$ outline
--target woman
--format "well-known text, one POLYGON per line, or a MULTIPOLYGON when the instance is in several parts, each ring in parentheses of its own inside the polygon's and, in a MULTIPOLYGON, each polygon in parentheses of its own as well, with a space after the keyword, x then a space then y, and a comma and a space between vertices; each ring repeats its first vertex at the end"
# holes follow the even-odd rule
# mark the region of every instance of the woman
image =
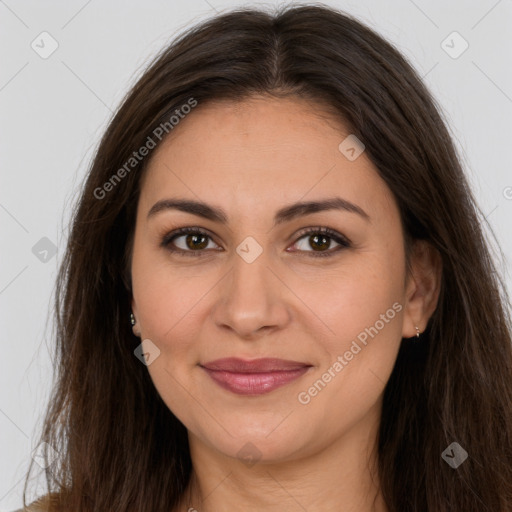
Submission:
POLYGON ((40 438, 60 455, 47 469, 49 492, 38 510, 109 511, 205 511, 236 510, 481 511, 512 511, 512 353, 507 296, 499 281, 480 226, 481 218, 446 128, 432 98, 409 64, 390 44, 352 18, 325 6, 286 7, 274 15, 250 9, 220 15, 196 27, 162 52, 128 94, 101 141, 74 215, 67 251, 58 280, 58 380, 40 438))

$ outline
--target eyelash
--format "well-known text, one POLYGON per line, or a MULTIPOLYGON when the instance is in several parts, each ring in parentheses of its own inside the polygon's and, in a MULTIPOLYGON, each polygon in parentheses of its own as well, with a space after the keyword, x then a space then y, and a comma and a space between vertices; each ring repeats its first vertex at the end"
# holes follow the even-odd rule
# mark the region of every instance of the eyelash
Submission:
MULTIPOLYGON (((310 253, 311 257, 330 257, 344 249, 351 247, 350 241, 332 229, 323 227, 316 227, 312 228, 308 228, 300 233, 295 243, 299 240, 307 235, 316 234, 326 235, 341 246, 333 250, 323 251, 318 252, 314 251, 296 251, 310 253)), ((211 239, 213 238, 205 231, 200 228, 192 227, 183 227, 165 235, 160 245, 170 252, 183 256, 199 257, 204 255, 205 250, 199 250, 195 251, 191 250, 175 249, 171 248, 171 244, 174 239, 182 235, 191 234, 198 234, 206 236, 211 239)))

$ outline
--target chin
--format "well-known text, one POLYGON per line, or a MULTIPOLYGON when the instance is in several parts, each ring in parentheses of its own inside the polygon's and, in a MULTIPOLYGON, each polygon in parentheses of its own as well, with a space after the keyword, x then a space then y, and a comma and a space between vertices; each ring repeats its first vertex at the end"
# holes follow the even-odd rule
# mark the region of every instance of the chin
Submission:
POLYGON ((282 462, 296 458, 300 454, 305 455, 313 446, 314 437, 311 432, 305 431, 304 426, 289 422, 285 429, 284 424, 289 420, 281 418, 266 422, 262 422, 260 417, 259 423, 248 419, 244 422, 236 423, 230 422, 228 430, 229 434, 221 428, 217 436, 212 436, 211 422, 204 426, 203 434, 199 436, 203 441, 218 451, 230 457, 237 458, 242 462, 249 461, 247 465, 257 462, 262 463, 282 462))

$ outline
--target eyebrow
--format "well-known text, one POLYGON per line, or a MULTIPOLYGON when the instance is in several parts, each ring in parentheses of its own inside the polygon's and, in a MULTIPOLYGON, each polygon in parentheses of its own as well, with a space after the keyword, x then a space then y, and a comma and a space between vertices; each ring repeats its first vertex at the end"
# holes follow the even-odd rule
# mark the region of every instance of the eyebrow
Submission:
MULTIPOLYGON (((362 208, 349 201, 339 197, 335 197, 323 200, 303 202, 298 202, 282 208, 276 212, 274 219, 274 226, 294 219, 298 217, 318 212, 330 210, 340 210, 357 214, 370 223, 370 217, 362 208)), ((147 217, 149 218, 160 212, 173 209, 199 216, 212 221, 224 224, 228 224, 228 216, 221 208, 215 207, 203 202, 186 199, 164 199, 155 203, 149 211, 147 217)))

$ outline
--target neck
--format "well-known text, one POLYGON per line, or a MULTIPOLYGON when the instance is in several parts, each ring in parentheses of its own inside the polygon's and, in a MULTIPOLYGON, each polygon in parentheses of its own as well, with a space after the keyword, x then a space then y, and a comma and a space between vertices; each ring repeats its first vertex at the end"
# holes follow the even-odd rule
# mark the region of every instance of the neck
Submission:
POLYGON ((213 450, 189 431, 189 439, 193 468, 192 477, 177 511, 182 512, 226 512, 235 509, 250 512, 282 512, 304 510, 312 512, 388 512, 379 489, 376 446, 380 411, 376 410, 372 421, 367 418, 353 426, 350 431, 334 442, 326 443, 323 449, 297 456, 292 455, 286 460, 276 460, 259 461, 251 466, 213 450))

